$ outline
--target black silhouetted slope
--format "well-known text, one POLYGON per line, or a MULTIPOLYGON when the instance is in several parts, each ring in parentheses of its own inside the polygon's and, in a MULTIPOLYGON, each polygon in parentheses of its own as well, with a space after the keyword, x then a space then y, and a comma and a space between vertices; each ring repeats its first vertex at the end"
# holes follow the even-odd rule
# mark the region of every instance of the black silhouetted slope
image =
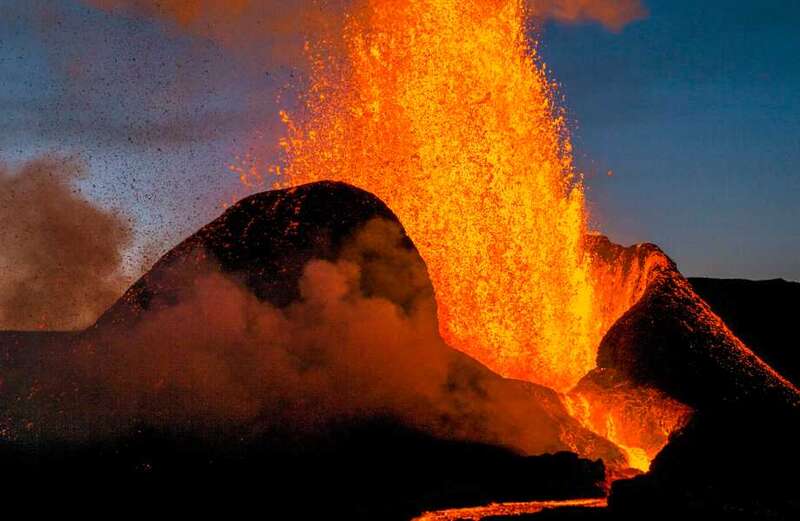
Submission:
POLYGON ((749 347, 778 372, 796 385, 800 384, 800 337, 797 330, 797 311, 800 307, 800 283, 786 281, 781 279, 757 281, 734 279, 690 278, 689 281, 694 289, 725 322, 728 327, 749 347))
MULTIPOLYGON (((571 452, 524 458, 509 450, 490 445, 443 440, 390 422, 375 421, 332 430, 304 445, 275 445, 273 438, 259 444, 215 446, 202 439, 175 436, 151 431, 90 446, 51 446, 35 454, 14 452, 0 445, 0 457, 5 471, 26 488, 31 477, 41 481, 36 485, 57 484, 56 494, 75 493, 79 498, 89 485, 98 502, 112 498, 122 504, 139 500, 168 509, 178 506, 184 515, 217 513, 245 515, 258 508, 267 519, 315 520, 320 519, 408 520, 426 510, 501 501, 603 496, 604 465, 579 459, 571 452)), ((24 487, 11 484, 3 489, 8 493, 24 487)), ((6 506, 15 502, 7 496, 6 506)))
POLYGON ((654 461, 649 474, 626 481, 614 482, 609 506, 620 518, 640 518, 644 516, 661 519, 672 519, 683 516, 695 518, 749 520, 759 519, 794 520, 799 516, 797 467, 800 463, 797 446, 800 430, 797 414, 776 414, 770 410, 763 412, 753 409, 742 409, 736 414, 699 411, 681 432, 675 435, 654 461), (653 505, 659 505, 654 512, 653 505))

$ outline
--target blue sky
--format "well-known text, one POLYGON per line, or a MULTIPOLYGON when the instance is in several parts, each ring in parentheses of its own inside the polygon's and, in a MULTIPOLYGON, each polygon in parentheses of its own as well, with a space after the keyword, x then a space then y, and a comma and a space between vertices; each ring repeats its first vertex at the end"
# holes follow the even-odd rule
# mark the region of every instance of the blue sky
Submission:
POLYGON ((793 0, 724 1, 720 0, 646 0, 650 16, 625 28, 621 34, 612 34, 596 26, 548 26, 542 40, 542 53, 560 84, 573 125, 578 164, 586 174, 590 201, 595 223, 619 242, 649 241, 657 243, 675 258, 686 274, 732 277, 800 279, 800 30, 800 3, 793 0))
MULTIPOLYGON (((780 277, 800 280, 800 14, 800 3, 793 0, 730 1, 644 0, 651 15, 614 34, 595 24, 573 25, 547 24, 541 37, 541 52, 561 87, 573 131, 578 167, 585 173, 593 223, 619 243, 650 241, 661 245, 688 275, 760 278, 780 277)), ((71 0, 0 0, 0 160, 13 163, 48 151, 81 156, 92 174, 80 186, 95 201, 125 210, 137 223, 140 244, 156 243, 168 247, 218 213, 222 202, 241 194, 237 180, 226 168, 236 155, 245 152, 259 130, 270 145, 279 127, 275 100, 292 76, 290 69, 277 63, 254 63, 214 44, 146 21, 115 17, 71 0)))

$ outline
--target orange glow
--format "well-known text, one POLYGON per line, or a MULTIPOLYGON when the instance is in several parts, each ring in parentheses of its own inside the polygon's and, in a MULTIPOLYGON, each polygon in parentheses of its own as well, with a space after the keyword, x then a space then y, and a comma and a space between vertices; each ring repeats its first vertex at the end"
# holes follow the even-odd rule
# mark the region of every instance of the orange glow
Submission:
POLYGON ((496 503, 481 507, 460 508, 424 513, 411 521, 462 521, 466 520, 475 521, 494 516, 511 517, 527 515, 538 513, 547 509, 570 508, 605 508, 608 504, 606 498, 590 498, 586 499, 555 500, 526 502, 496 503))
POLYGON ((577 419, 586 427, 613 442, 625 452, 630 467, 643 471, 648 471, 652 460, 666 444, 671 433, 684 425, 691 413, 690 408, 672 399, 655 389, 631 385, 624 381, 614 382, 600 387, 591 382, 584 381, 566 396, 564 401, 571 415, 577 419))
POLYGON ((588 264, 581 252, 585 221, 582 185, 573 170, 564 122, 552 100, 553 89, 526 38, 524 3, 517 0, 466 2, 459 0, 367 0, 345 26, 346 61, 332 58, 328 49, 310 49, 314 65, 313 85, 306 99, 309 120, 301 126, 284 113, 291 134, 283 143, 289 159, 285 169, 278 169, 283 184, 297 184, 326 179, 345 181, 376 194, 394 210, 425 259, 436 292, 441 331, 445 340, 505 376, 533 381, 565 392, 593 367, 601 330, 594 311, 588 264))
MULTIPOLYGON (((586 219, 582 181, 573 168, 571 146, 562 113, 554 102, 554 87, 527 36, 525 0, 361 0, 345 20, 342 42, 325 40, 306 45, 312 68, 311 85, 303 100, 305 113, 297 117, 281 112, 289 134, 280 142, 286 154, 285 164, 272 168, 276 188, 323 180, 343 181, 373 192, 393 209, 424 258, 436 293, 441 334, 447 343, 469 354, 503 376, 535 382, 566 393, 596 365, 597 348, 605 331, 641 295, 640 279, 622 281, 612 267, 594 265, 592 255, 585 253, 586 219), (619 299, 619 282, 626 296, 619 299)), ((259 173, 247 162, 233 169, 246 185, 262 181, 259 173)), ((649 466, 649 451, 625 446, 635 466, 649 466)), ((588 416, 581 416, 570 399, 564 400, 586 427, 597 428, 588 416)), ((599 431, 620 444, 626 438, 603 426, 599 431)))

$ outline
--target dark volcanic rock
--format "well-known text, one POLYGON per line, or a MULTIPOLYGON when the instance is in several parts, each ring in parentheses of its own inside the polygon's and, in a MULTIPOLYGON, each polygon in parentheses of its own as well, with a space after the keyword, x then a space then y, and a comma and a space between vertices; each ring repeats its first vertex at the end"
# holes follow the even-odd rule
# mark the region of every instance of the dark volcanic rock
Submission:
POLYGON ((795 322, 800 301, 800 283, 777 279, 773 280, 756 281, 733 279, 690 278, 689 281, 694 289, 724 321, 739 338, 760 357, 772 367, 796 385, 800 384, 800 342, 795 322))
MULTIPOLYGON (((342 245, 359 228, 372 219, 385 219, 396 222, 396 218, 384 203, 367 192, 341 183, 322 182, 309 186, 260 193, 244 199, 225 212, 222 216, 203 228, 166 254, 108 311, 97 322, 98 327, 111 323, 129 323, 149 308, 155 296, 162 303, 174 302, 187 283, 187 266, 212 261, 218 263, 221 271, 242 281, 259 299, 283 307, 300 298, 298 285, 304 266, 312 259, 338 260, 342 245)), ((406 239, 411 250, 414 246, 406 239)))
POLYGON ((697 409, 746 406, 796 408, 800 403, 798 391, 743 344, 697 294, 671 261, 654 273, 642 297, 608 332, 601 343, 598 354, 598 366, 616 369, 635 381, 654 386, 666 392, 671 396, 697 409))
POLYGON ((645 515, 651 518, 666 519, 689 515, 693 517, 715 519, 778 519, 793 520, 800 516, 798 489, 800 482, 795 469, 800 465, 797 442, 800 431, 797 414, 780 415, 773 412, 743 409, 736 414, 699 411, 681 432, 675 435, 655 460, 649 473, 631 480, 614 482, 610 499, 610 509, 621 518, 640 518, 645 515), (652 511, 655 504, 658 508, 657 515, 652 511))
MULTIPOLYGON (((0 457, 4 470, 15 476, 17 485, 6 485, 6 505, 15 503, 12 491, 24 492, 30 477, 58 484, 51 490, 66 497, 83 495, 87 486, 104 501, 110 499, 124 505, 140 497, 146 504, 186 514, 241 516, 252 514, 253 509, 263 510, 268 519, 349 519, 406 521, 424 511, 493 502, 580 497, 603 497, 603 463, 585 461, 570 453, 525 457, 498 446, 444 440, 386 421, 378 421, 340 426, 314 441, 306 440, 304 445, 276 444, 274 438, 244 445, 216 445, 201 439, 147 430, 134 437, 119 438, 88 446, 52 445, 36 453, 22 452, 0 445, 0 457)), ((51 492, 39 482, 39 494, 51 492)))
POLYGON ((648 474, 613 484, 609 511, 617 518, 648 518, 671 519, 685 515, 732 519, 796 519, 799 513, 796 470, 800 464, 800 453, 796 440, 800 438, 800 397, 796 388, 751 351, 693 290, 671 261, 659 251, 650 251, 660 258, 639 301, 610 329, 600 345, 598 366, 618 372, 636 383, 655 387, 696 410, 686 427, 672 436, 669 443, 654 461, 648 474))

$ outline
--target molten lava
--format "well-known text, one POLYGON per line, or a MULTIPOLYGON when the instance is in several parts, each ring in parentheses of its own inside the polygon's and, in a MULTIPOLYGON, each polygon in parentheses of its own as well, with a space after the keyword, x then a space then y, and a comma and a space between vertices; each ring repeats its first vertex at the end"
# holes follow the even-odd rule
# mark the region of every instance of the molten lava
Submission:
POLYGON ((426 261, 436 292, 442 335, 448 343, 463 350, 505 376, 533 381, 565 392, 593 367, 601 330, 594 310, 589 265, 581 252, 585 226, 583 190, 574 172, 564 122, 552 101, 553 89, 526 38, 525 12, 519 0, 468 2, 457 0, 368 0, 345 26, 346 60, 336 59, 329 49, 311 49, 314 63, 313 85, 306 99, 309 121, 299 126, 286 115, 291 134, 284 142, 289 161, 281 173, 283 183, 296 184, 325 179, 341 180, 375 193, 395 211, 426 261))
MULTIPOLYGON (((436 294, 442 338, 504 376, 538 383, 566 393, 596 366, 597 347, 604 333, 631 303, 610 306, 599 301, 616 298, 616 287, 598 288, 591 255, 585 252, 586 216, 582 183, 573 168, 571 147, 563 115, 554 102, 554 87, 526 34, 527 20, 524 0, 362 0, 345 20, 342 42, 325 40, 306 46, 312 63, 311 85, 304 99, 304 113, 297 118, 281 113, 289 134, 282 142, 286 163, 273 169, 276 188, 327 179, 347 182, 372 192, 386 202, 398 216, 426 262, 436 294)), ((245 167, 238 170, 245 182, 260 178, 245 167)), ((625 438, 606 428, 604 434, 618 443, 625 438)), ((589 429, 594 427, 588 416, 577 415, 589 429)))
POLYGON ((461 508, 451 509, 433 512, 427 512, 413 519, 412 521, 479 521, 485 518, 526 516, 551 509, 576 509, 607 508, 607 500, 603 498, 589 498, 585 499, 555 500, 509 503, 496 503, 481 507, 461 508))
POLYGON ((595 369, 564 397, 565 404, 571 415, 592 431, 613 441, 625 452, 630 467, 643 471, 649 470, 650 463, 666 444, 671 433, 685 425, 691 414, 691 409, 654 388, 633 384, 611 370, 595 369))

